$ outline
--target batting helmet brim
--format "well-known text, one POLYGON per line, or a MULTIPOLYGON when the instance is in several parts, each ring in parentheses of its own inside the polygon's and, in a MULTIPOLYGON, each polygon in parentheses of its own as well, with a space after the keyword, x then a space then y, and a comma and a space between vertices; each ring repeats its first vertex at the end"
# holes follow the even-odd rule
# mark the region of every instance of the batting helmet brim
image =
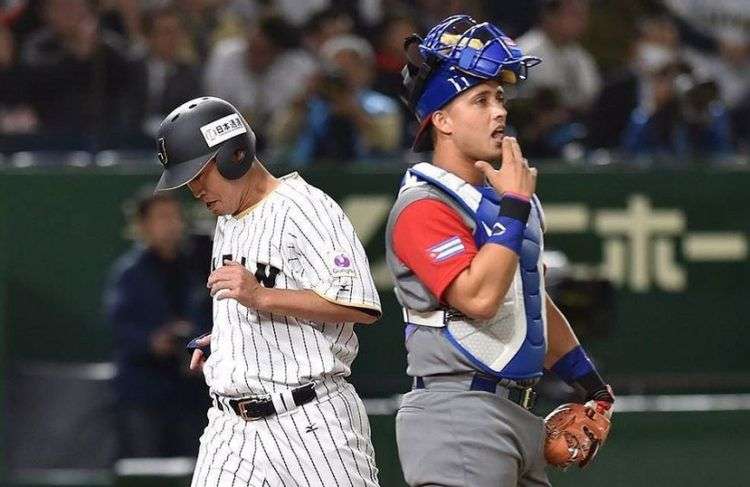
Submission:
POLYGON ((216 151, 216 153, 203 156, 175 165, 169 168, 165 168, 161 177, 156 187, 155 191, 166 191, 179 188, 189 183, 198 176, 219 151, 216 151))

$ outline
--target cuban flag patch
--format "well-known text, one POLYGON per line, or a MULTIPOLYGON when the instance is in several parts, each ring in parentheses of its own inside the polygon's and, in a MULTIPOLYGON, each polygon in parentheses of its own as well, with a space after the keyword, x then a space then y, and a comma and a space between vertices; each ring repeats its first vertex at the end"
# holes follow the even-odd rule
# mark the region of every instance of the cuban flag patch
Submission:
POLYGON ((465 248, 463 243, 458 236, 454 236, 431 247, 428 250, 430 258, 435 262, 441 262, 449 258, 464 252, 465 248))

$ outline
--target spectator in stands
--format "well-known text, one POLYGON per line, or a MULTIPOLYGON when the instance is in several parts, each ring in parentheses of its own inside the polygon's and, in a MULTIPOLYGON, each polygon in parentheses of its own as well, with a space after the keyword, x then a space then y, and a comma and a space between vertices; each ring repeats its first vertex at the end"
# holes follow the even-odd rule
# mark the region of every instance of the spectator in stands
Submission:
POLYGON ((621 146, 623 133, 630 121, 632 112, 639 106, 648 107, 652 102, 647 98, 651 96, 650 81, 651 75, 668 64, 678 62, 681 47, 678 29, 670 17, 662 15, 646 17, 638 21, 629 49, 630 55, 629 61, 608 76, 603 88, 592 107, 588 119, 588 143, 591 148, 600 148, 613 149, 621 146))
POLYGON ((649 161, 684 163, 696 158, 719 157, 727 154, 731 149, 731 131, 729 114, 718 95, 718 87, 714 81, 701 79, 693 75, 688 66, 680 63, 668 63, 651 74, 647 85, 648 93, 644 98, 647 102, 635 109, 623 136, 623 148, 627 154, 649 161))
POLYGON ((196 316, 201 304, 199 297, 207 294, 182 247, 185 226, 179 202, 170 194, 148 191, 138 195, 133 218, 140 240, 132 249, 118 259, 112 269, 105 294, 106 315, 112 326, 117 374, 115 379, 117 419, 120 450, 119 457, 184 456, 197 456, 197 440, 205 423, 203 416, 207 394, 203 391, 202 380, 187 371, 186 338, 198 334, 209 324, 196 316))
POLYGON ((286 21, 295 26, 301 26, 306 23, 319 12, 329 10, 331 3, 336 3, 329 0, 308 0, 301 2, 298 0, 275 0, 274 5, 280 16, 286 21))
POLYGON ((734 131, 735 139, 742 139, 737 108, 749 87, 747 80, 749 66, 744 36, 735 31, 717 31, 716 37, 700 33, 670 11, 661 9, 658 14, 640 20, 635 31, 637 36, 632 44, 630 62, 608 79, 592 111, 589 126, 589 143, 592 148, 615 148, 624 142, 629 154, 686 158, 690 155, 724 154, 732 144, 730 133, 734 131), (694 119, 689 130, 683 125, 685 116, 694 119), (689 102, 685 98, 687 92, 699 94, 689 102), (733 130, 727 115, 727 109, 732 113, 733 130), (643 132, 647 130, 658 130, 660 134, 643 132))
POLYGON ((319 55, 319 49, 330 39, 343 35, 352 33, 354 26, 354 21, 348 13, 340 9, 334 8, 326 8, 317 12, 310 17, 305 24, 302 30, 302 42, 305 48, 310 52, 319 55))
POLYGON ((560 159, 573 160, 583 157, 584 148, 583 143, 586 133, 585 125, 571 119, 570 111, 566 108, 564 100, 557 91, 550 87, 539 87, 535 92, 533 98, 523 100, 512 106, 512 127, 521 129, 521 138, 526 156, 538 159, 560 159))
POLYGON ((188 35, 190 47, 194 50, 196 61, 201 62, 205 61, 209 55, 213 46, 213 38, 214 32, 218 25, 218 7, 220 3, 210 0, 175 0, 175 5, 182 16, 182 23, 188 35))
POLYGON ((474 18, 488 18, 484 6, 489 3, 485 0, 414 0, 410 2, 415 5, 415 11, 419 12, 419 20, 425 28, 434 25, 451 15, 460 14, 469 15, 474 18))
MULTIPOLYGON (((32 133, 37 129, 38 121, 35 113, 28 105, 24 103, 23 86, 17 83, 16 78, 17 74, 16 63, 17 52, 16 45, 11 31, 0 24, 0 84, 4 89, 0 90, 0 136, 32 133)), ((8 149, 11 144, 3 140, 4 149, 8 149)))
POLYGON ((46 25, 31 35, 22 49, 19 70, 12 80, 39 117, 41 133, 65 136, 65 145, 69 144, 74 148, 98 148, 116 145, 117 141, 112 136, 129 132, 127 111, 135 105, 132 99, 131 61, 128 57, 126 44, 116 34, 99 28, 97 15, 88 0, 45 0, 43 4, 43 17, 46 25))
POLYGON ((242 38, 227 39, 218 43, 211 54, 205 73, 204 84, 207 93, 227 100, 237 107, 259 133, 259 143, 264 143, 263 131, 272 113, 285 110, 295 97, 304 91, 309 79, 316 69, 317 63, 310 55, 296 47, 297 43, 293 28, 279 17, 269 16, 261 19, 250 28, 246 36, 242 38))
POLYGON ((420 29, 412 17, 405 12, 398 12, 386 16, 380 28, 375 45, 375 66, 376 72, 372 87, 393 98, 397 98, 401 94, 402 86, 402 77, 401 72, 406 63, 404 47, 404 40, 413 33, 419 33, 420 29))
POLYGON ((101 28, 107 29, 115 32, 127 40, 130 45, 138 45, 144 42, 143 22, 144 18, 142 10, 144 4, 139 0, 117 0, 115 1, 104 1, 99 3, 99 16, 101 28))
POLYGON ((703 73, 694 69, 685 60, 685 49, 681 42, 678 28, 672 16, 658 15, 642 19, 636 28, 637 36, 631 48, 632 57, 628 67, 607 83, 591 115, 591 131, 589 140, 593 147, 615 147, 615 140, 626 153, 626 159, 666 160, 678 158, 685 163, 691 158, 726 153, 731 147, 730 121, 726 108, 720 98, 717 84, 703 73))
POLYGON ((315 161, 327 160, 360 162, 364 159, 391 154, 400 147, 401 127, 401 114, 397 102, 371 88, 374 71, 374 53, 368 42, 362 38, 346 35, 331 39, 322 46, 321 52, 326 68, 320 74, 314 87, 306 98, 299 100, 275 121, 273 138, 276 147, 290 147, 289 160, 296 165, 308 165, 315 161))
MULTIPOLYGON (((387 15, 379 30, 375 47, 376 71, 373 83, 373 89, 390 97, 397 100, 402 94, 402 78, 401 71, 406 63, 405 53, 403 47, 404 39, 414 33, 420 33, 420 28, 410 14, 396 11, 387 15)), ((402 126, 401 145, 409 148, 416 132, 418 124, 414 116, 403 103, 399 103, 402 116, 402 126)))
POLYGON ((153 146, 153 140, 162 119, 176 107, 188 100, 201 95, 201 83, 200 74, 196 66, 189 62, 188 39, 179 13, 174 7, 166 6, 146 12, 143 29, 147 44, 146 51, 142 56, 142 72, 139 77, 145 101, 140 119, 143 133, 148 140, 148 147, 153 146))
POLYGON ((517 43, 524 53, 542 58, 543 62, 534 69, 534 74, 524 83, 522 92, 531 97, 540 87, 546 87, 554 90, 565 107, 574 115, 585 113, 593 102, 601 87, 600 75, 594 59, 578 42, 587 29, 589 10, 588 0, 544 0, 541 15, 540 25, 517 39, 517 43))

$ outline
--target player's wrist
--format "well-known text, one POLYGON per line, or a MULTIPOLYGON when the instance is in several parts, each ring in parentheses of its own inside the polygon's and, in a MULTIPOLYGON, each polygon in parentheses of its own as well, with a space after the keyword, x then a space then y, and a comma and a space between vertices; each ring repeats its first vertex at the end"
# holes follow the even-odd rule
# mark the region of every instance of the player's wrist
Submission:
POLYGON ((271 308, 273 296, 271 292, 273 290, 259 285, 250 295, 246 307, 252 308, 259 311, 267 311, 271 308))
POLYGON ((527 222, 531 209, 531 204, 529 198, 514 192, 504 192, 500 202, 499 218, 510 218, 518 220, 524 224, 527 222))
POLYGON ((591 360, 582 347, 578 345, 568 352, 555 363, 551 369, 561 379, 572 386, 583 390, 587 401, 591 400, 598 401, 614 402, 614 395, 610 386, 604 381, 591 360))
POLYGON ((503 246, 511 250, 520 257, 523 239, 523 233, 525 224, 515 218, 503 217, 498 217, 493 227, 493 234, 487 238, 487 242, 503 246))
POLYGON ((499 213, 493 226, 492 233, 487 240, 487 243, 492 243, 504 246, 520 256, 522 246, 524 230, 531 208, 530 202, 509 193, 505 193, 501 199, 499 213))
POLYGON ((522 201, 529 202, 530 202, 531 196, 517 191, 505 191, 500 194, 504 198, 508 197, 510 198, 514 198, 522 201))

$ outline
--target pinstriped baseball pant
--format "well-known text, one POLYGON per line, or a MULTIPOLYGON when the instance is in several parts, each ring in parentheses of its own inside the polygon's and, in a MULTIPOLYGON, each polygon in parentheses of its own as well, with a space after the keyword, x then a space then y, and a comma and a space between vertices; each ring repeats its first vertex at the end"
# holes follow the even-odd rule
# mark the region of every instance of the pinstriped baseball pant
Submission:
POLYGON ((256 421, 246 421, 233 413, 210 407, 208 414, 209 422, 200 440, 200 449, 191 487, 274 487, 279 486, 298 487, 378 487, 377 474, 368 418, 362 402, 351 385, 342 380, 337 382, 336 388, 326 395, 287 412, 256 421))

